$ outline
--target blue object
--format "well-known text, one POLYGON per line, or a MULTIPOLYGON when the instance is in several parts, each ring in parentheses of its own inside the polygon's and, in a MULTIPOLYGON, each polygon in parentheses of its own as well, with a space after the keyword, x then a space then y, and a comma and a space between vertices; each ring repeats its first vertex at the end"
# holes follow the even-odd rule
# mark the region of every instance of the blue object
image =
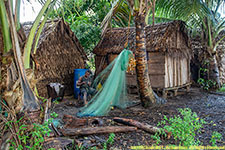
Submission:
POLYGON ((78 86, 77 87, 77 83, 80 77, 86 74, 84 73, 89 69, 74 69, 74 97, 77 99, 80 92, 80 90, 78 86))
MULTIPOLYGON (((2 113, 3 109, 0 103, 0 113, 2 113)), ((4 114, 5 117, 8 117, 8 113, 6 111, 4 114)), ((2 100, 0 96, 0 100, 3 101, 4 104, 7 105, 5 101, 3 99, 2 100)))

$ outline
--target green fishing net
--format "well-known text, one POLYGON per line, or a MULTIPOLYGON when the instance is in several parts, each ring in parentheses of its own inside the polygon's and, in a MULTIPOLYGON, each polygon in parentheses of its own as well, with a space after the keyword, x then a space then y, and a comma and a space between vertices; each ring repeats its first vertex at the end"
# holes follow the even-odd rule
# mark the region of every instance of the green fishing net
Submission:
POLYGON ((97 90, 97 92, 90 101, 87 105, 80 109, 80 110, 77 114, 77 116, 81 117, 90 116, 102 116, 107 115, 107 114, 110 110, 112 107, 125 108, 130 104, 128 100, 127 94, 126 79, 126 72, 128 67, 129 61, 129 59, 134 56, 133 55, 132 51, 124 49, 116 58, 115 58, 113 62, 100 73, 93 82, 92 86, 97 90))

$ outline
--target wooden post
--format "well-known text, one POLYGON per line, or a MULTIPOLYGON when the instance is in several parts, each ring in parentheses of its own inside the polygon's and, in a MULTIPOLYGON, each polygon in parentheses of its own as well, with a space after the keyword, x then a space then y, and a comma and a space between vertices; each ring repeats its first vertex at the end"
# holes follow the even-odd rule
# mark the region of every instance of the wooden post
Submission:
POLYGON ((163 98, 166 99, 167 97, 168 91, 164 89, 163 88, 162 95, 163 93, 163 98))
POLYGON ((188 86, 187 84, 186 91, 186 92, 190 92, 190 85, 191 87, 190 83, 188 86))
POLYGON ((174 96, 177 96, 177 93, 178 89, 175 89, 174 92, 174 96))

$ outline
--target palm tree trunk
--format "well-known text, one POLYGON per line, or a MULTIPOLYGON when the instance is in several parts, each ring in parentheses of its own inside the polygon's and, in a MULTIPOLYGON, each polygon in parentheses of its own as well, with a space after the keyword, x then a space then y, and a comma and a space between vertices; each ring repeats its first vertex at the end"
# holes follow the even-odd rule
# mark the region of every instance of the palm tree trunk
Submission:
POLYGON ((209 61, 209 79, 217 83, 216 84, 220 89, 220 84, 221 84, 220 82, 219 71, 217 62, 216 55, 212 55, 214 56, 210 56, 209 61))
POLYGON ((148 67, 146 55, 146 37, 144 28, 145 26, 145 18, 137 13, 136 14, 135 18, 136 34, 136 47, 135 58, 137 62, 136 68, 137 80, 138 85, 139 89, 140 96, 141 102, 144 107, 148 107, 156 103, 156 98, 151 87, 150 82, 148 71, 148 67))

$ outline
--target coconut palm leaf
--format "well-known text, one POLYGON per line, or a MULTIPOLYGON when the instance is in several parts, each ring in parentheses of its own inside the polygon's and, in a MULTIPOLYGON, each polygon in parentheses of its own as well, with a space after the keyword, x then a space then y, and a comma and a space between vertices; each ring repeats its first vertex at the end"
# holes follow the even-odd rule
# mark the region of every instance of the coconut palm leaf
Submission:
POLYGON ((4 0, 0 0, 0 15, 1 27, 3 36, 4 48, 4 53, 8 52, 12 47, 11 36, 10 38, 9 22, 6 9, 5 5, 4 0))
POLYGON ((101 36, 106 32, 106 30, 108 27, 111 21, 113 15, 116 14, 117 9, 120 5, 122 1, 123 0, 115 0, 113 4, 112 3, 112 7, 105 17, 101 24, 102 33, 101 36))
POLYGON ((11 26, 12 40, 13 46, 13 50, 17 66, 19 74, 21 86, 23 91, 23 96, 22 100, 24 105, 23 111, 24 110, 34 111, 39 109, 39 105, 37 104, 37 100, 33 93, 27 80, 27 79, 24 68, 21 57, 21 52, 19 43, 17 35, 16 27, 15 24, 11 7, 11 3, 12 2, 8 1, 9 9, 9 16, 11 23, 10 28, 11 26))
POLYGON ((28 37, 27 40, 26 44, 25 45, 23 58, 24 62, 24 65, 25 69, 31 68, 30 67, 30 58, 31 50, 34 38, 34 36, 38 27, 40 21, 42 17, 52 1, 53 0, 47 0, 45 4, 40 11, 33 24, 28 37))

